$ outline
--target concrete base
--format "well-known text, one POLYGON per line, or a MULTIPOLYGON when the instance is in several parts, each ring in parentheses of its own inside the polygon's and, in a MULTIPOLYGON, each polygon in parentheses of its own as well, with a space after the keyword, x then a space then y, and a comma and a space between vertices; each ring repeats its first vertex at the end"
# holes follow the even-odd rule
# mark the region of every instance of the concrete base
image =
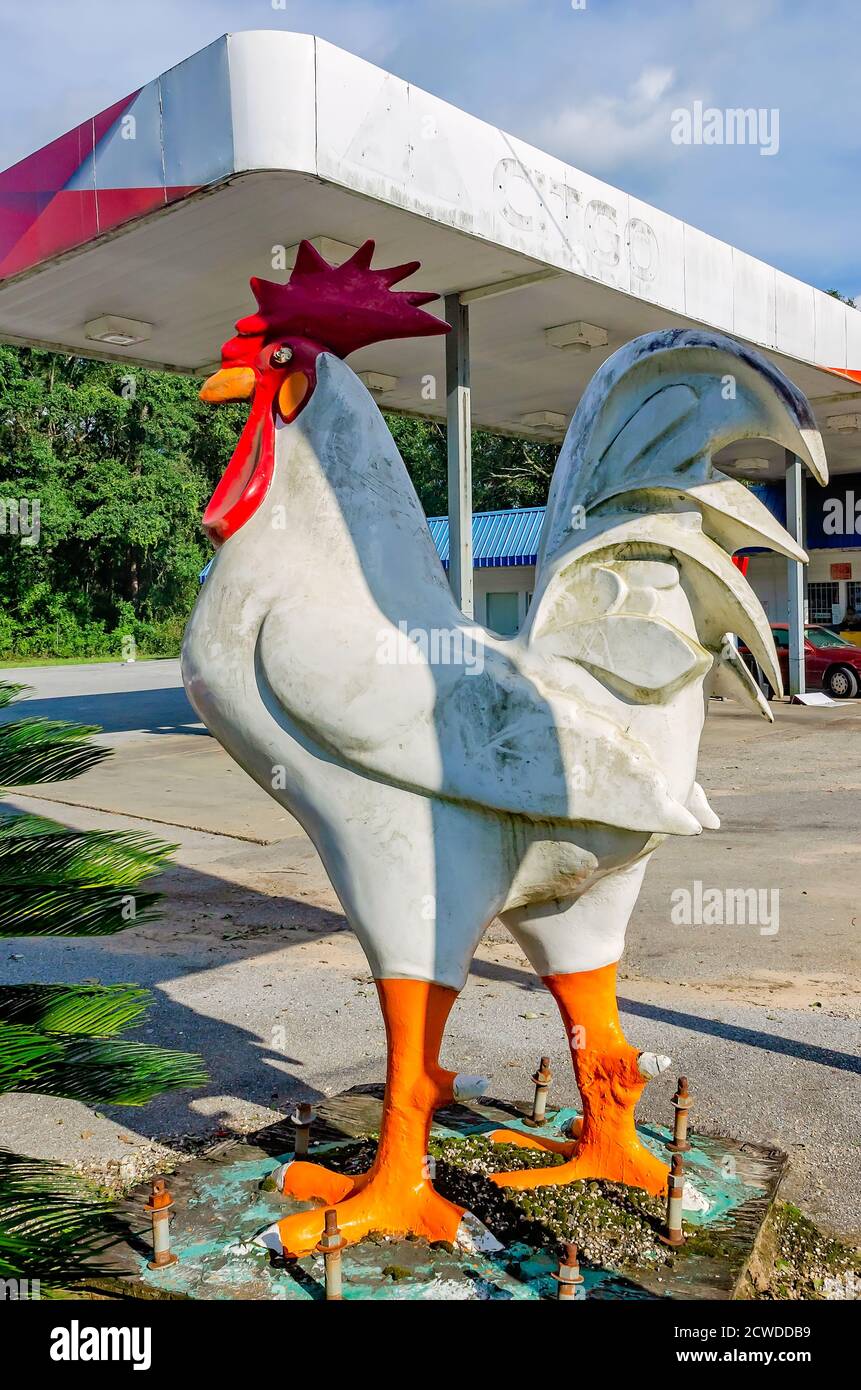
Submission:
MULTIPOLYGON (((148 1192, 142 1187, 129 1201, 129 1213, 140 1238, 113 1251, 116 1281, 99 1281, 99 1290, 146 1298, 321 1300, 324 1296, 322 1258, 314 1256, 294 1263, 270 1262, 269 1253, 250 1243, 256 1231, 301 1206, 261 1187, 278 1162, 292 1156, 292 1128, 278 1124, 244 1141, 226 1141, 181 1168, 167 1180, 175 1202, 170 1242, 179 1262, 160 1271, 149 1270, 148 1224, 142 1210, 148 1192)), ((698 1193, 708 1201, 708 1211, 685 1211, 685 1223, 693 1237, 668 1265, 657 1239, 661 1224, 654 1222, 654 1252, 634 1268, 594 1268, 583 1262, 581 1295, 588 1299, 724 1299, 737 1297, 786 1162, 783 1153, 750 1144, 692 1134, 685 1172, 698 1193)), ((556 1247, 552 1239, 546 1249, 513 1243, 494 1256, 457 1254, 416 1240, 373 1238, 344 1251, 344 1296, 348 1299, 441 1300, 556 1299, 556 1247)), ((325 1163, 327 1152, 374 1134, 380 1122, 381 1087, 359 1087, 318 1106, 309 1157, 325 1163)), ((524 1111, 502 1101, 456 1105, 437 1114, 436 1136, 463 1139, 503 1125, 531 1135, 562 1136, 576 1111, 566 1108, 551 1115, 541 1131, 526 1126, 524 1111)), ((670 1131, 644 1125, 642 1140, 664 1159, 670 1131)))

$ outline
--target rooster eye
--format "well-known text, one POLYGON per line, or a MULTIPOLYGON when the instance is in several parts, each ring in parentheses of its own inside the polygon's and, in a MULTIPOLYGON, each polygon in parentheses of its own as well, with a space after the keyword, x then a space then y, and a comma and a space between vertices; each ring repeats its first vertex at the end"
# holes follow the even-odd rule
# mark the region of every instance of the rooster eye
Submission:
POLYGON ((286 345, 283 345, 274 351, 271 357, 271 362, 277 366, 285 365, 291 361, 293 356, 293 349, 286 345))

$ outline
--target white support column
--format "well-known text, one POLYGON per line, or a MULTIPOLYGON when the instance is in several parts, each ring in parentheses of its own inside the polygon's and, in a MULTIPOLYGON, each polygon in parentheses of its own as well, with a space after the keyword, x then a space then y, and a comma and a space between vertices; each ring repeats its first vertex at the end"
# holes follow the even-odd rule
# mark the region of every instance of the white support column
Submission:
POLYGON ((455 598, 463 613, 470 618, 474 616, 473 582, 472 523, 471 416, 469 340, 469 310, 456 293, 445 296, 445 316, 452 329, 446 340, 447 435, 449 536, 449 580, 455 598))
MULTIPOLYGON (((804 694, 806 689, 804 652, 805 630, 805 565, 793 560, 788 560, 788 626, 789 630, 788 681, 788 695, 804 694)), ((785 475, 787 530, 800 547, 805 547, 804 502, 804 478, 802 461, 790 451, 786 451, 786 471, 785 475)))

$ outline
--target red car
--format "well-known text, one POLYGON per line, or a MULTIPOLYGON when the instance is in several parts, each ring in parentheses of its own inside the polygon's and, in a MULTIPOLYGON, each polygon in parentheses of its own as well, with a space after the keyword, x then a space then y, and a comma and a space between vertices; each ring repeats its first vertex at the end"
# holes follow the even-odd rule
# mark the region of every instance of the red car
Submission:
MULTIPOLYGON (((822 625, 808 625, 806 629, 805 654, 805 683, 808 690, 822 689, 834 698, 853 698, 861 691, 861 648, 853 645, 822 625)), ((788 667, 789 641, 788 624, 771 624, 784 685, 788 687, 788 667)), ((756 677, 767 698, 771 699, 774 693, 743 643, 739 643, 739 650, 756 677)))

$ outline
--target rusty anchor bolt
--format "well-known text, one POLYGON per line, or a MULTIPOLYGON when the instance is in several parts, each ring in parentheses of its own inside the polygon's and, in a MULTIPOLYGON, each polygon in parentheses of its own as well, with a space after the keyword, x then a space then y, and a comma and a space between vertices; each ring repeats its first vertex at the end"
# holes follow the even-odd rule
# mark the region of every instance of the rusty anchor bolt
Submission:
POLYGON ((578 1254, 578 1245, 570 1242, 563 1242, 564 1254, 560 1260, 558 1272, 552 1276, 557 1282, 557 1300, 578 1298, 578 1287, 585 1282, 580 1272, 578 1254))
POLYGON ((683 1153, 688 1151, 691 1147, 687 1137, 688 1130, 689 1112, 692 1105, 692 1100, 688 1088, 688 1081, 686 1077, 678 1077, 678 1088, 672 1099, 675 1109, 673 1135, 672 1141, 666 1145, 672 1153, 683 1153))
POLYGON ((155 1270, 165 1268, 177 1262, 177 1256, 170 1252, 170 1213, 174 1205, 172 1197, 166 1187, 165 1179, 160 1177, 152 1180, 150 1197, 144 1208, 151 1213, 153 1240, 153 1259, 148 1262, 148 1268, 155 1270))
POLYGON ((678 1247, 685 1243, 685 1239, 682 1228, 682 1217, 684 1186, 684 1176, 682 1153, 673 1153, 671 1168, 667 1183, 667 1200, 666 1231, 658 1237, 663 1243, 673 1247, 678 1247))
POLYGON ((313 1107, 306 1102, 298 1105, 289 1118, 295 1132, 294 1141, 294 1156, 301 1158, 308 1154, 310 1142, 310 1132, 314 1117, 313 1107))
POLYGON ((337 1213, 334 1207, 326 1210, 324 1231, 315 1251, 324 1256, 326 1300, 343 1300, 341 1251, 347 1243, 340 1234, 337 1222, 337 1213))
POLYGON ((540 1058, 539 1068, 532 1076, 532 1080, 535 1085, 532 1114, 525 1122, 533 1127, 539 1127, 544 1125, 546 1118, 546 1108, 547 1094, 552 1077, 549 1057, 544 1056, 540 1058))

